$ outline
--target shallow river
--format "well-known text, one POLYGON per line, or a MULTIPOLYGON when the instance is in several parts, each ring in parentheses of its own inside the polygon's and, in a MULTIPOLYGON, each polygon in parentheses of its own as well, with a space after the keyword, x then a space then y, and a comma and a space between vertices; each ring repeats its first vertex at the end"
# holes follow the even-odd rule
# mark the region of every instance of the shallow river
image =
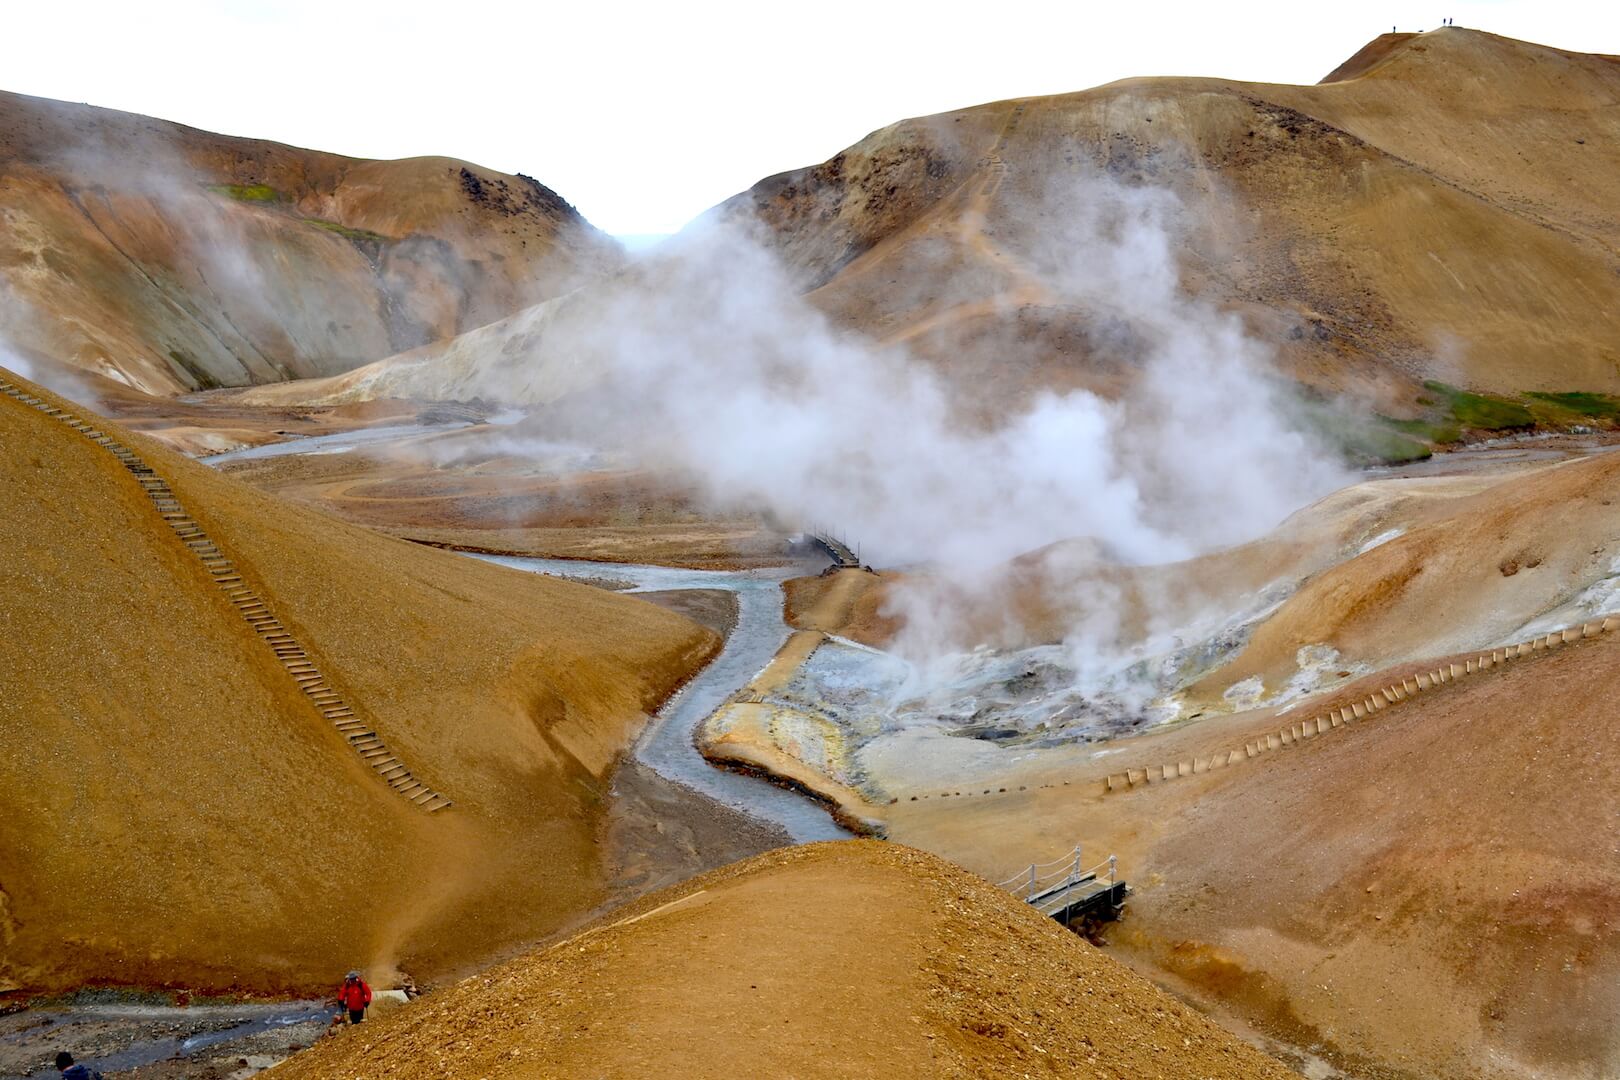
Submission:
POLYGON ((693 732, 699 723, 768 664, 789 633, 782 619, 781 580, 805 572, 803 567, 735 572, 690 570, 642 565, 485 555, 475 555, 483 560, 527 571, 588 580, 606 578, 635 583, 628 593, 685 589, 724 589, 737 595, 739 618, 720 655, 659 712, 635 746, 636 758, 666 778, 755 817, 781 826, 798 842, 848 837, 818 803, 754 777, 718 769, 701 756, 693 742, 693 732))
POLYGON ((177 1006, 128 1004, 83 1004, 65 1007, 31 1009, 0 1020, 0 1077, 58 1077, 58 1072, 50 1063, 63 1044, 72 1044, 78 1057, 97 1072, 121 1072, 176 1059, 206 1060, 219 1054, 223 1046, 262 1033, 283 1030, 307 1043, 322 1034, 332 1013, 331 1007, 315 999, 294 1002, 177 1006))
MULTIPOLYGON (((607 581, 631 583, 628 592, 721 588, 738 596, 738 619, 720 654, 659 712, 634 748, 637 758, 663 776, 755 817, 781 826, 798 842, 848 837, 847 833, 814 801, 756 778, 719 769, 702 757, 691 740, 694 730, 705 717, 767 665, 789 633, 782 619, 781 580, 808 571, 804 566, 734 572, 693 570, 647 565, 473 554, 474 558, 530 572, 580 579, 593 583, 607 581)), ((443 432, 466 424, 379 427, 350 433, 308 437, 201 458, 209 465, 276 456, 343 452, 364 444, 392 442, 430 432, 443 432)))

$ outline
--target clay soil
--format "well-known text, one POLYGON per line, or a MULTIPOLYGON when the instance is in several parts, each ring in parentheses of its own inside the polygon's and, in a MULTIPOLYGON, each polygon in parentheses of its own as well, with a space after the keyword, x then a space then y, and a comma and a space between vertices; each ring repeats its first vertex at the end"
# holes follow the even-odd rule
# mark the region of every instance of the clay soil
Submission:
POLYGON ((449 548, 532 556, 657 564, 702 569, 739 569, 780 564, 787 557, 785 537, 752 515, 711 510, 687 481, 650 471, 625 469, 537 474, 530 460, 480 449, 505 433, 487 428, 458 431, 413 441, 408 448, 323 455, 296 455, 228 463, 225 472, 258 488, 358 524, 402 538, 449 548), (435 456, 461 459, 436 465, 435 456))
POLYGON ((1620 232, 1615 98, 1620 70, 1609 57, 1567 52, 1457 27, 1380 38, 1321 85, 1299 86, 1171 77, 1129 79, 1077 93, 1005 101, 890 124, 821 164, 768 178, 723 208, 765 222, 785 263, 799 273, 812 301, 838 323, 908 347, 972 390, 967 409, 1006 408, 1036 393, 1081 386, 1112 397, 1133 368, 1136 331, 1108 299, 1062 289, 1063 266, 1048 249, 1051 221, 1084 206, 1100 179, 1175 191, 1193 225, 1181 241, 1182 285, 1276 347, 1283 369, 1306 384, 1392 409, 1414 409, 1424 378, 1498 392, 1620 389, 1613 358, 1617 285, 1608 254, 1620 232))
POLYGON ((359 1075, 378 1078, 469 1076, 543 1077, 750 1076, 930 1078, 955 1077, 1285 1078, 1287 1070, 1001 891, 931 855, 877 842, 851 841, 772 852, 649 896, 551 948, 521 957, 291 1059, 275 1073, 290 1079, 359 1075))
MULTIPOLYGON (((1048 640, 1089 604, 1119 602, 1123 636, 1167 599, 1176 604, 1232 603, 1287 574, 1305 583, 1257 626, 1233 660, 1193 689, 1185 714, 1209 709, 1202 718, 1137 737, 1043 751, 961 751, 923 741, 862 758, 876 791, 899 801, 877 808, 891 838, 935 851, 995 880, 1081 842, 1094 862, 1113 852, 1136 891, 1127 918, 1109 937, 1139 970, 1283 1047, 1300 1066, 1321 1058, 1360 1077, 1601 1077, 1620 1068, 1620 1048, 1608 1023, 1620 960, 1615 728, 1604 713, 1620 668, 1620 642, 1607 636, 1441 689, 1301 747, 1211 773, 1104 797, 1103 778, 1151 765, 1208 758, 1455 658, 1480 641, 1510 637, 1532 617, 1568 609, 1567 623, 1585 619, 1570 599, 1613 570, 1620 453, 1604 452, 1547 463, 1517 460, 1500 467, 1466 454, 1450 474, 1381 479, 1336 494, 1257 543, 1174 568, 1096 570, 1095 560, 1062 544, 1012 567, 1009 591, 977 597, 963 621, 1023 644, 1048 640), (1221 693, 1239 679, 1260 676, 1273 689, 1295 674, 1298 650, 1322 642, 1338 649, 1347 672, 1289 710, 1236 711, 1221 693)), ((790 581, 788 610, 796 625, 883 641, 888 628, 872 620, 898 582, 844 574, 790 581)))
POLYGON ((326 988, 334 972, 362 966, 379 986, 403 969, 425 984, 463 971, 510 943, 539 940, 599 905, 609 889, 600 845, 613 766, 650 711, 717 649, 718 635, 669 610, 600 589, 517 572, 378 535, 259 493, 110 423, 105 429, 146 457, 360 715, 415 774, 456 804, 431 817, 394 794, 326 722, 160 518, 133 478, 109 454, 37 411, 0 398, 0 467, 9 478, 1 524, 0 660, 8 674, 0 721, 0 986, 49 991, 91 984, 293 993, 326 988))
MULTIPOLYGON (((1006 876, 1010 864, 1061 855, 1061 838, 1083 839, 1095 857, 1116 852, 1134 892, 1127 918, 1108 937, 1140 969, 1286 1043, 1306 1048, 1361 1077, 1600 1077, 1620 1067, 1620 1047, 1612 1023, 1620 961, 1619 815, 1615 806, 1620 745, 1605 705, 1620 688, 1620 644, 1607 636, 1435 691, 1292 750, 1213 772, 1105 797, 1100 780, 1108 771, 1153 760, 1175 760, 1214 740, 1197 725, 1098 757, 1090 752, 1008 766, 996 777, 1009 792, 974 798, 903 798, 888 811, 890 836, 934 850, 986 874, 1006 876)), ((1277 724, 1260 721, 1245 733, 1236 717, 1223 721, 1229 746, 1277 724)))
POLYGON ((370 161, 201 131, 146 117, 78 104, 0 92, 0 276, 8 287, 4 309, 8 345, 58 372, 90 371, 156 395, 331 374, 484 324, 617 269, 623 252, 554 193, 533 181, 446 158, 370 161))

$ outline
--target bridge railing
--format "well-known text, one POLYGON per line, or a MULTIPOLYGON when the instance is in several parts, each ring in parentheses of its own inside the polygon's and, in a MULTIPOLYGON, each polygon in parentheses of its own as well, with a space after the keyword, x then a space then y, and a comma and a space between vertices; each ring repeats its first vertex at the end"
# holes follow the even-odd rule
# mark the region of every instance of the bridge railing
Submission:
POLYGON ((1082 868, 1082 848, 1078 844, 1071 854, 1047 863, 1035 863, 996 885, 1033 904, 1040 898, 1063 888, 1097 877, 1106 869, 1110 883, 1117 881, 1117 856, 1111 855, 1101 862, 1089 868, 1082 868))
POLYGON ((861 565, 861 558, 858 544, 852 544, 842 539, 836 530, 828 526, 811 524, 801 532, 826 551, 840 567, 857 567, 861 565))

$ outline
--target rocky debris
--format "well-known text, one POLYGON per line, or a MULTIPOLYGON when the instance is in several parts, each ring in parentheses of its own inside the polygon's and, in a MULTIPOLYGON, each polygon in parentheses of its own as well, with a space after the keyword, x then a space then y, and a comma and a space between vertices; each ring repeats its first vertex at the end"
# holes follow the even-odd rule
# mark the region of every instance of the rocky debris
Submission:
POLYGON ((551 219, 560 220, 576 213, 573 207, 532 177, 517 175, 521 185, 516 188, 499 177, 484 177, 466 167, 461 167, 458 172, 462 190, 473 203, 507 216, 512 216, 534 212, 551 219))

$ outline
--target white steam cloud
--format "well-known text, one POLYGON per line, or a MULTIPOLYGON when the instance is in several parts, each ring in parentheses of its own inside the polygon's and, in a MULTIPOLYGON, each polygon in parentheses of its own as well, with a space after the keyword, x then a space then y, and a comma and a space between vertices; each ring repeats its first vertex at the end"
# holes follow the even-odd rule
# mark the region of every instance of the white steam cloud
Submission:
MULTIPOLYGON (((1176 267, 1181 208, 1173 195, 1094 177, 1042 205, 1044 232, 1024 256, 1058 303, 1106 311, 1131 342, 1138 369, 1124 398, 1112 402, 1085 391, 1040 394, 1026 409, 990 427, 966 423, 957 405, 975 394, 900 350, 838 331, 795 290, 776 258, 735 226, 705 224, 646 267, 584 301, 565 302, 538 332, 538 356, 524 358, 531 380, 536 362, 572 386, 596 383, 555 410, 574 434, 651 463, 690 471, 719 499, 766 508, 785 523, 830 523, 861 544, 868 561, 890 565, 932 561, 972 573, 1059 539, 1090 537, 1113 560, 1133 564, 1176 560, 1253 537, 1341 481, 1337 465, 1288 421, 1277 380, 1268 377, 1266 349, 1246 335, 1238 319, 1182 293, 1176 267)), ((534 387, 516 395, 489 385, 491 397, 535 397, 534 387)))

